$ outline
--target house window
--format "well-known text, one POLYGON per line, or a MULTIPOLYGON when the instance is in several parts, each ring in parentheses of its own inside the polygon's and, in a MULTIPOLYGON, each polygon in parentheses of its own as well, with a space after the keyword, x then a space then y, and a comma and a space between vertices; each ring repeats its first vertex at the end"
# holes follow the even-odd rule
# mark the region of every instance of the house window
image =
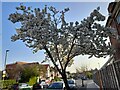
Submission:
POLYGON ((117 17, 117 23, 120 24, 120 11, 117 17))

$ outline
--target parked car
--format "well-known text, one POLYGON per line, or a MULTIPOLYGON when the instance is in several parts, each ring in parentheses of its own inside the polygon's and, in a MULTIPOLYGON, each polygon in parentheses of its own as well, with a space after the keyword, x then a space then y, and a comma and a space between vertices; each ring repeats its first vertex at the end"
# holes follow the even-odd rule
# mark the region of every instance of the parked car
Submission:
POLYGON ((76 84, 74 79, 69 79, 68 82, 69 87, 72 89, 76 87, 76 84))
POLYGON ((19 90, 32 90, 32 86, 27 85, 29 84, 24 83, 20 83, 19 86, 19 90))
POLYGON ((47 88, 48 87, 48 83, 44 80, 40 80, 42 81, 38 84, 42 87, 40 88, 47 88))
POLYGON ((38 83, 36 83, 34 84, 32 89, 34 90, 41 89, 41 85, 38 83))
POLYGON ((54 82, 48 86, 47 90, 63 90, 65 87, 64 83, 62 82, 54 82))

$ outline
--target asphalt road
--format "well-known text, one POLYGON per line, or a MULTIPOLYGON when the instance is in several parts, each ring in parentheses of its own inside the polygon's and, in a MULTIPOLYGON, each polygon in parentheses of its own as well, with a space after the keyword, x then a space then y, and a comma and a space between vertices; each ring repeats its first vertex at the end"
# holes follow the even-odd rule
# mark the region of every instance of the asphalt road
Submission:
MULTIPOLYGON (((80 79, 78 79, 75 81, 77 86, 82 86, 82 80, 80 79)), ((92 80, 85 80, 83 81, 85 86, 86 85, 89 83, 92 83, 94 81, 92 80)))

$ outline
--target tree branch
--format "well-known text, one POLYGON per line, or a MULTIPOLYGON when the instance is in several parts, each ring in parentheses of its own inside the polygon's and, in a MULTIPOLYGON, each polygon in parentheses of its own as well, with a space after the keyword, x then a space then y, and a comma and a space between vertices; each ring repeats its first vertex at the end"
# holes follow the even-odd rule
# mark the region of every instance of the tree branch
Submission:
POLYGON ((55 13, 53 16, 55 24, 56 28, 57 26, 57 21, 56 23, 55 13))
POLYGON ((70 55, 75 44, 74 45, 74 41, 76 37, 76 34, 73 39, 71 47, 69 53, 67 57, 67 62, 65 63, 64 70, 66 70, 66 68, 71 59, 69 59, 70 55))
POLYGON ((60 59, 58 50, 57 45, 55 45, 56 51, 58 57, 58 61, 59 61, 62 71, 63 71, 63 67, 61 62, 60 59))
MULTIPOLYGON (((58 60, 60 64, 62 71, 63 69, 63 68, 62 64, 60 60, 59 54, 57 46, 57 44, 55 44, 55 47, 58 58, 58 60)), ((55 13, 53 16, 55 24, 56 27, 57 28, 57 24, 55 16, 55 13)), ((57 29, 56 29, 56 30, 57 30, 57 29)))
POLYGON ((62 76, 62 73, 55 62, 50 52, 46 46, 44 46, 44 48, 46 51, 49 57, 58 71, 62 76))

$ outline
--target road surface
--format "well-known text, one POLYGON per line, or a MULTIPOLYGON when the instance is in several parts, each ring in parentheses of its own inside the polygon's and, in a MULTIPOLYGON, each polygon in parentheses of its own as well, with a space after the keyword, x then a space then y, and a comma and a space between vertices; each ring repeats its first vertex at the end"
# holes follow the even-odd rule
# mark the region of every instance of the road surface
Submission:
POLYGON ((82 87, 82 81, 83 80, 79 79, 75 81, 77 82, 76 83, 77 87, 81 88, 81 90, 99 90, 99 87, 97 86, 96 85, 93 81, 94 80, 84 80, 84 87, 82 87))

